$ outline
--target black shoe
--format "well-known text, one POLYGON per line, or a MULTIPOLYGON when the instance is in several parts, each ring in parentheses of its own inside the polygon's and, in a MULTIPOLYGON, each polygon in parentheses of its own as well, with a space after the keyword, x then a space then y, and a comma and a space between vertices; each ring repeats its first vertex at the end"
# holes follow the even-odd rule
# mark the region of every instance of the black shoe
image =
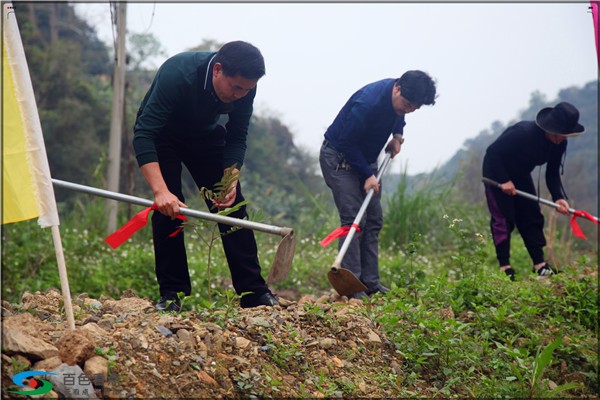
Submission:
POLYGON ((155 306, 156 311, 166 311, 168 312, 172 311, 176 312, 180 312, 181 308, 181 303, 177 293, 173 292, 168 292, 164 295, 163 295, 155 306))
POLYGON ((543 266, 536 270, 534 267, 532 270, 533 273, 537 273, 539 277, 551 276, 552 275, 557 274, 561 271, 551 266, 547 263, 546 262, 543 266))
POLYGON ((250 308, 259 306, 263 305, 268 306, 272 306, 279 305, 279 303, 273 294, 269 292, 267 292, 258 296, 251 294, 245 295, 241 298, 240 303, 241 308, 250 308))
POLYGON ((504 273, 508 276, 511 281, 515 281, 515 273, 514 269, 510 268, 509 268, 505 270, 504 269, 504 273))
POLYGON ((368 290, 366 293, 368 296, 372 296, 378 293, 385 294, 390 292, 390 289, 380 284, 378 284, 373 288, 368 290))
POLYGON ((362 291, 360 292, 347 295, 348 299, 353 299, 366 300, 370 297, 369 296, 366 292, 362 291))
POLYGON ((539 274, 538 275, 538 277, 548 276, 556 274, 558 274, 560 271, 549 264, 545 263, 542 267, 538 269, 533 268, 532 267, 531 272, 539 274))

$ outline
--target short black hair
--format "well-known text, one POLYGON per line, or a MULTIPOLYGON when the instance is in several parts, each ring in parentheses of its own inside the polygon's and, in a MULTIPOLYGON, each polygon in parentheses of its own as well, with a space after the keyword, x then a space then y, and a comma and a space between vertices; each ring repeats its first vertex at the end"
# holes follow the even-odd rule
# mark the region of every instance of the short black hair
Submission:
POLYGON ((418 70, 411 70, 404 73, 400 78, 396 79, 395 84, 399 86, 401 91, 401 95, 413 104, 420 105, 435 105, 436 91, 436 85, 434 80, 425 72, 418 70))
POLYGON ((249 43, 242 41, 233 41, 222 46, 215 56, 215 62, 219 62, 222 66, 223 73, 227 76, 231 77, 240 76, 247 79, 259 79, 266 74, 264 59, 259 49, 249 43))

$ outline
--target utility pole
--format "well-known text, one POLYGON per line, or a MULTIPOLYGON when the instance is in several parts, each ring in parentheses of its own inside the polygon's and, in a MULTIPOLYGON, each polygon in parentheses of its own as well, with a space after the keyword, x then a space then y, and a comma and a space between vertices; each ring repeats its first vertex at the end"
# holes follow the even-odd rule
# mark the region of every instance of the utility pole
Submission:
MULTIPOLYGON (((115 64, 113 78, 113 97, 108 159, 108 177, 107 182, 109 191, 118 192, 119 188, 120 165, 122 136, 124 113, 125 80, 126 62, 126 47, 125 43, 126 33, 126 2, 116 2, 114 6, 116 9, 117 41, 115 64)), ((117 222, 118 202, 113 200, 107 200, 108 228, 108 232, 111 233, 117 229, 117 222)))

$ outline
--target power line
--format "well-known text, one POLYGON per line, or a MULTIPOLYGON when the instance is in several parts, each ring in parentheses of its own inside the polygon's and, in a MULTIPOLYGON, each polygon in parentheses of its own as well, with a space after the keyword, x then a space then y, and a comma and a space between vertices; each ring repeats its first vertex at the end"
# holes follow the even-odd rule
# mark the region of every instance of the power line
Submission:
POLYGON ((150 21, 147 27, 144 31, 143 34, 148 33, 148 32, 152 26, 155 14, 156 6, 156 2, 154 2, 153 5, 152 14, 150 20, 150 21))

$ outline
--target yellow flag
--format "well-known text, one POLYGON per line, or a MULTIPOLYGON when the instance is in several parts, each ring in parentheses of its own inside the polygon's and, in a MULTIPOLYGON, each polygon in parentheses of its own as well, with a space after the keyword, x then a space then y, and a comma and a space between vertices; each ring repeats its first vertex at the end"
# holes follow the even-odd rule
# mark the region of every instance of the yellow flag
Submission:
POLYGON ((16 222, 39 217, 38 223, 43 227, 58 225, 59 222, 42 132, 34 94, 14 10, 11 3, 3 3, 3 17, 2 108, 2 224, 16 222))

